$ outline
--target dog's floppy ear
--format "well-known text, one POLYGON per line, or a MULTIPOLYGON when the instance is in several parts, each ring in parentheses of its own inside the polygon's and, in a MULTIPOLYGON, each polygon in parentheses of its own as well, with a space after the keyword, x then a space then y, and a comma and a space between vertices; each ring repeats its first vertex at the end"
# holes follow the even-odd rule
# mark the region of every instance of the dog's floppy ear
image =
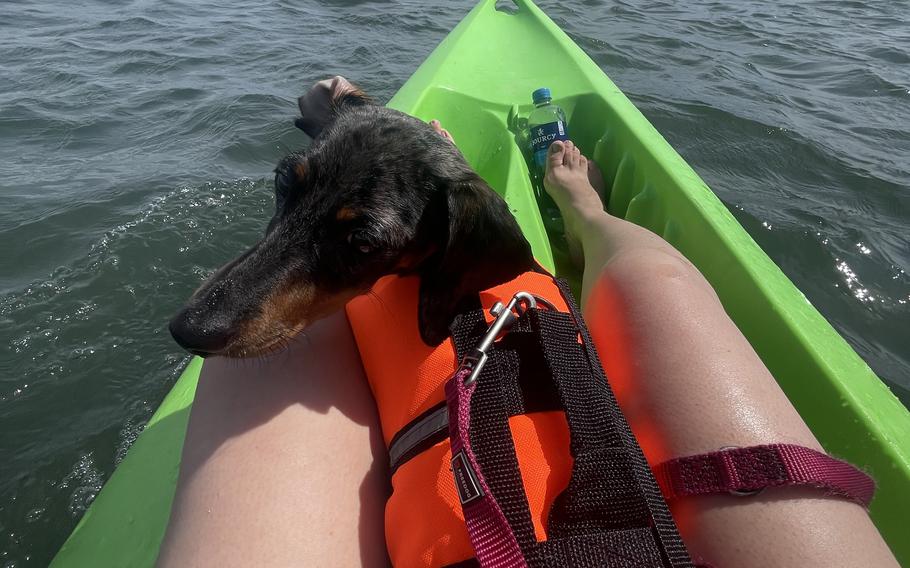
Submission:
POLYGON ((295 125, 312 138, 316 138, 328 124, 334 120, 342 108, 347 105, 357 105, 372 104, 372 100, 359 88, 340 75, 317 82, 309 91, 298 99, 298 106, 302 116, 296 119, 295 125))
POLYGON ((437 238, 440 247, 433 261, 426 263, 421 273, 419 316, 420 331, 423 339, 428 345, 437 345, 448 337, 450 324, 459 311, 475 303, 478 292, 509 280, 524 272, 535 269, 536 265, 529 245, 505 202, 477 174, 470 179, 453 183, 438 199, 441 203, 432 204, 429 223, 438 226, 437 238))

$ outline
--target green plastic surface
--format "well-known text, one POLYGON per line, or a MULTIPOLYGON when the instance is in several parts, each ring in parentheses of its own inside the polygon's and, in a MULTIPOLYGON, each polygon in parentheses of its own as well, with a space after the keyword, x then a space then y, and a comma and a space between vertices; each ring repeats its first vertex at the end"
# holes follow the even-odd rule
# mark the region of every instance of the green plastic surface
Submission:
MULTIPOLYGON (((484 0, 455 28, 388 104, 423 119, 438 118, 452 133, 469 162, 508 201, 541 263, 553 268, 553 257, 532 193, 526 162, 517 140, 520 118, 529 112, 531 91, 547 85, 569 117, 569 133, 582 150, 600 165, 610 190, 609 211, 662 235, 698 266, 715 288, 728 311, 827 450, 866 469, 878 480, 878 491, 871 508, 872 517, 901 562, 910 564, 910 539, 906 539, 906 511, 910 509, 910 414, 749 236, 707 186, 595 64, 560 29, 529 1, 518 0, 515 14, 495 10, 495 0, 484 0)), ((53 566, 152 566, 166 528, 189 410, 202 364, 194 359, 56 557, 53 566)))
POLYGON ((202 365, 202 359, 194 357, 116 470, 98 495, 50 565, 61 567, 113 567, 153 566, 167 525, 179 470, 180 457, 192 402, 202 365))

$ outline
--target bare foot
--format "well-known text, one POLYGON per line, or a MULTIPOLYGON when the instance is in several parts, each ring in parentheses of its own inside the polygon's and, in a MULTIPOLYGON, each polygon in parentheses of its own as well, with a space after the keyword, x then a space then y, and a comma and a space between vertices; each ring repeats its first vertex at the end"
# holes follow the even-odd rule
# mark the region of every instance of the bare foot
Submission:
POLYGON ((577 265, 581 265, 583 258, 578 232, 579 225, 592 215, 602 215, 604 208, 599 194, 603 192, 604 184, 600 171, 593 163, 589 161, 571 141, 556 141, 549 147, 544 182, 544 187, 559 208, 564 220, 565 236, 572 259, 577 265))
POLYGON ((603 189, 603 181, 598 168, 584 156, 571 141, 558 141, 551 144, 548 152, 544 182, 544 187, 565 216, 590 210, 603 211, 603 205, 597 191, 594 186, 595 181, 603 189))
POLYGON ((436 119, 432 119, 429 123, 431 127, 444 138, 445 138, 454 144, 454 140, 450 133, 442 127, 440 122, 436 119))

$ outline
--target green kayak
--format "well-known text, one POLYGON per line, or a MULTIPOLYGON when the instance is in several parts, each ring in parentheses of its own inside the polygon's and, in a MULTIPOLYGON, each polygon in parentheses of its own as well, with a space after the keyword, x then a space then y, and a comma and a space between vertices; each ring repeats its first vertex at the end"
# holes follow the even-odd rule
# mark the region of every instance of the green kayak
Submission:
MULTIPOLYGON (((529 0, 517 0, 518 11, 497 11, 494 0, 482 0, 433 52, 388 104, 392 107, 426 120, 437 117, 449 128, 469 163, 508 201, 541 263, 558 269, 533 194, 526 159, 516 139, 519 121, 531 111, 530 92, 543 85, 553 88, 556 103, 566 110, 573 140, 600 165, 609 189, 609 211, 657 232, 686 255, 712 283, 728 311, 828 452, 866 469, 879 483, 870 513, 900 562, 910 565, 910 539, 906 538, 906 511, 910 510, 910 414, 851 348, 749 236, 709 188, 600 69, 573 41, 529 0)), ((53 566, 153 566, 165 531, 175 487, 183 441, 202 361, 193 360, 57 555, 53 566)))

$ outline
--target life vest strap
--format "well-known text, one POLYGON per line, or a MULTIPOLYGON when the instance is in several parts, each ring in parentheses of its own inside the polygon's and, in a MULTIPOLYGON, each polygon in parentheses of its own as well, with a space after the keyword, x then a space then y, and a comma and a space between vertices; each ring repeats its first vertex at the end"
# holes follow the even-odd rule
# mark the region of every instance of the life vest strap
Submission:
MULTIPOLYGON (((693 566, 655 480, 607 382, 586 327, 565 283, 556 281, 571 313, 531 309, 522 314, 510 333, 491 347, 488 361, 471 389, 467 421, 459 419, 470 442, 472 468, 479 468, 484 494, 494 497, 496 518, 504 518, 524 560, 531 566, 615 566, 672 567, 693 566), (525 407, 527 393, 542 390, 549 398, 562 404, 568 424, 573 465, 569 486, 557 498, 550 510, 546 541, 537 542, 508 422, 515 409, 525 407), (529 377, 546 376, 535 389, 525 389, 529 377)), ((486 328, 482 312, 474 311, 459 316, 453 327, 453 338, 459 357, 476 345, 486 328)), ((471 539, 476 548, 490 543, 490 535, 481 531, 482 540, 471 539)), ((463 507, 470 530, 472 520, 468 507, 463 507)), ((499 544, 509 539, 497 537, 499 544)), ((506 523, 497 523, 499 531, 506 523)))
POLYGON ((395 435, 388 446, 390 475, 394 475, 398 468, 412 458, 448 437, 449 420, 447 404, 443 401, 429 409, 413 420, 395 435))

